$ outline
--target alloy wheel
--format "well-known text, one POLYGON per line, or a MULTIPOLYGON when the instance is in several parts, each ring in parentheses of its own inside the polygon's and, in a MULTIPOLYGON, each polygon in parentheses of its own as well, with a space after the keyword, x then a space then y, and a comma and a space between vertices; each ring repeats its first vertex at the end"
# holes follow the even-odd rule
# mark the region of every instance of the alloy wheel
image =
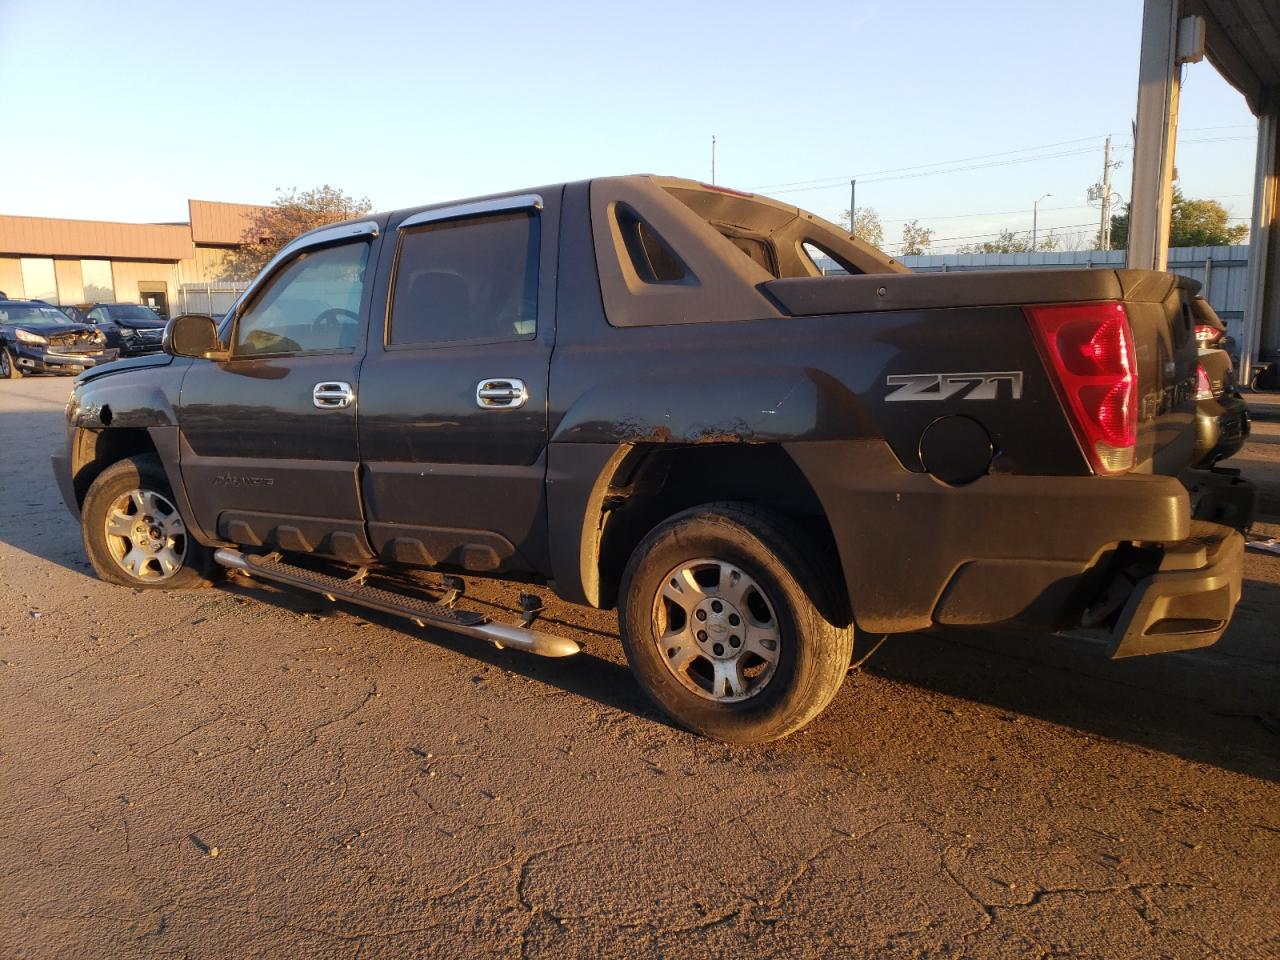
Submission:
POLYGON ((151 583, 167 579, 182 569, 187 551, 187 532, 176 507, 163 495, 150 490, 134 489, 116 498, 107 512, 105 523, 106 540, 112 557, 121 570, 134 579, 151 583))
POLYGON ((759 694, 774 676, 781 647, 781 637, 775 607, 757 581, 738 566, 719 559, 707 558, 688 561, 672 569, 661 582, 653 604, 653 634, 662 661, 681 685, 698 696, 719 703, 741 702, 759 694))

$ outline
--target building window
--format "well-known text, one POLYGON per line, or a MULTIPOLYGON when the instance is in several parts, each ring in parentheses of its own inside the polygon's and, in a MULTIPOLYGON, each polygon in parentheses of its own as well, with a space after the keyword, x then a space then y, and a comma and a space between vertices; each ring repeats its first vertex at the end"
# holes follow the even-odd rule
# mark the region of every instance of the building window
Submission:
POLYGON ((21 271, 26 299, 43 300, 52 303, 58 303, 56 278, 53 260, 49 258, 21 258, 21 271))
POLYGON ((112 269, 110 261, 104 260, 82 260, 81 265, 83 280, 83 294, 85 302, 111 302, 114 298, 114 287, 112 269))

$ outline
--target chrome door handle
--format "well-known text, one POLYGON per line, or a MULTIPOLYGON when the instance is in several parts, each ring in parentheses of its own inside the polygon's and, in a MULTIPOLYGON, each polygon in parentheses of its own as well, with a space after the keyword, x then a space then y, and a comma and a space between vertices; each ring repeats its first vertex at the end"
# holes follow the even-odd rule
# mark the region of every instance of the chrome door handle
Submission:
POLYGON ((529 396, 527 386, 523 380, 512 378, 491 378, 480 381, 476 386, 476 404, 483 409, 514 409, 522 407, 527 403, 529 396))
POLYGON ((313 389, 313 403, 316 408, 323 409, 343 409, 352 405, 355 400, 355 394, 350 384, 346 382, 327 382, 317 383, 313 389))

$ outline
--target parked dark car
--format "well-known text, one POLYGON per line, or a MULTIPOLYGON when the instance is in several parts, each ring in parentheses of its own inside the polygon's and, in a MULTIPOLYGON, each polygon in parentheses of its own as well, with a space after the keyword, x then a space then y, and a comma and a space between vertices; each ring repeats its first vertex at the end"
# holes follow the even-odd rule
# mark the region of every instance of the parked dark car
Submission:
POLYGON ((1223 349, 1201 349, 1197 365, 1197 455, 1196 466, 1209 467, 1236 454, 1243 446, 1249 435, 1251 426, 1247 402, 1239 391, 1230 357, 1223 349))
POLYGON ((84 309, 76 305, 60 304, 56 307, 69 318, 72 322, 84 324, 88 323, 84 309))
POLYGON ((1191 303, 1196 339, 1199 345, 1196 373, 1197 435, 1195 466, 1210 467, 1232 456, 1242 448, 1250 432, 1250 421, 1247 403, 1238 388, 1229 349, 1231 344, 1226 325, 1204 298, 1196 297, 1191 303))
POLYGON ((93 324, 104 333, 108 345, 117 349, 123 358, 161 352, 165 321, 150 307, 137 304, 121 303, 95 303, 86 311, 87 322, 93 324))
POLYGON ((117 358, 117 351, 107 347, 105 335, 91 325, 73 323, 61 310, 41 302, 17 300, 0 300, 0 379, 18 379, 25 375, 41 373, 76 373, 117 358))
POLYGON ((534 626, 539 601, 527 596, 520 625, 455 606, 464 573, 543 585, 567 601, 618 610, 623 647, 638 682, 663 710, 690 729, 732 742, 759 742, 795 732, 829 704, 848 672, 855 637, 954 626, 1086 632, 1115 657, 1207 646, 1222 636, 1240 596, 1244 540, 1236 530, 1193 516, 1186 484, 1193 474, 1210 509, 1216 476, 1192 469, 1197 346, 1189 304, 1199 285, 1169 273, 1104 269, 914 273, 834 225, 779 201, 686 180, 641 176, 592 180, 385 213, 312 231, 287 244, 218 324, 198 316, 177 317, 166 330, 166 354, 125 360, 81 376, 67 406, 67 437, 53 470, 100 578, 134 588, 201 585, 223 567, 501 645, 555 657, 577 652, 577 643, 534 626), (449 577, 431 591, 404 570, 430 568, 449 577), (847 275, 822 276, 811 250, 838 262, 847 275))

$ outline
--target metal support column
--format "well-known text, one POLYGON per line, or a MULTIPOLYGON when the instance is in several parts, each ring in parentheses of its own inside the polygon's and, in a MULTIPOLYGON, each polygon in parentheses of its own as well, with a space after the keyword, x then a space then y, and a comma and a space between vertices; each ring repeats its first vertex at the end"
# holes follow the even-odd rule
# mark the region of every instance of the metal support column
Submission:
POLYGON ((1171 205, 1174 156, 1180 82, 1176 57, 1179 7, 1178 0, 1145 0, 1143 17, 1127 261, 1129 268, 1164 270, 1166 266, 1171 205))
POLYGON ((1280 215, 1280 105, 1274 105, 1259 117, 1254 202, 1247 285, 1241 342, 1241 382, 1248 384, 1252 377, 1252 368, 1261 353, 1270 354, 1280 349, 1280 241, 1278 235, 1280 215))

